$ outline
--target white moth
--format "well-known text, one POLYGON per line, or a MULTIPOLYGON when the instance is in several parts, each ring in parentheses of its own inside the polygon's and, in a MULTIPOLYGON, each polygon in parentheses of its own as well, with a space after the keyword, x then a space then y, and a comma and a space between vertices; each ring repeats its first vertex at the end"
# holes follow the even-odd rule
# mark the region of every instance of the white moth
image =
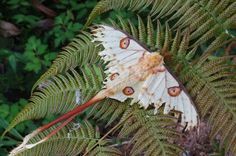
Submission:
POLYGON ((112 27, 104 25, 99 25, 91 31, 95 37, 94 41, 100 42, 104 48, 104 50, 98 53, 104 61, 108 63, 105 71, 108 75, 104 83, 105 90, 110 90, 106 92, 106 97, 112 98, 122 102, 129 98, 133 98, 132 103, 138 103, 145 108, 152 104, 155 106, 155 113, 157 113, 157 109, 165 102, 164 113, 166 114, 173 110, 182 112, 182 117, 181 121, 184 126, 187 122, 187 128, 189 128, 197 125, 198 121, 198 115, 192 101, 184 89, 178 82, 164 64, 163 57, 159 53, 150 51, 142 46, 130 36, 112 27))

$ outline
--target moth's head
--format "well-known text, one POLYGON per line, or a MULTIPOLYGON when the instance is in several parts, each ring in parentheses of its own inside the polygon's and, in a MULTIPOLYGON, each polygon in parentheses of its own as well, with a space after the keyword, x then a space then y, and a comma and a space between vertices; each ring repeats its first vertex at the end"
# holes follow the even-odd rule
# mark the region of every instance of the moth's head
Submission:
POLYGON ((149 56, 149 59, 147 59, 151 62, 149 63, 153 65, 153 66, 157 66, 163 63, 163 56, 159 54, 161 53, 156 52, 155 53, 151 53, 149 56))

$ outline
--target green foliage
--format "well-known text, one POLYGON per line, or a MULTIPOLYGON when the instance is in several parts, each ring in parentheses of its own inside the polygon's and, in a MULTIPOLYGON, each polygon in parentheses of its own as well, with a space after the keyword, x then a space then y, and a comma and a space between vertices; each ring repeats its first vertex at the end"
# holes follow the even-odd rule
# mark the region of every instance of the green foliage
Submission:
POLYGON ((78 23, 76 23, 73 21, 75 17, 74 16, 72 12, 73 11, 68 10, 68 11, 57 16, 54 21, 54 25, 53 29, 49 32, 49 35, 55 37, 54 44, 57 47, 62 44, 66 41, 74 37, 77 32, 78 34, 78 29, 79 31, 82 27, 82 24, 78 23))
POLYGON ((137 155, 140 153, 144 153, 145 156, 154 155, 164 155, 173 156, 181 154, 184 151, 180 147, 172 143, 170 143, 170 140, 174 141, 175 139, 179 139, 180 133, 176 132, 175 129, 171 129, 172 125, 174 127, 176 123, 175 120, 177 119, 171 116, 161 115, 154 115, 154 114, 153 110, 149 111, 145 111, 142 109, 137 108, 137 105, 136 108, 130 108, 126 111, 130 113, 124 113, 123 119, 124 117, 129 115, 132 114, 130 118, 124 123, 122 128, 119 133, 120 138, 121 137, 126 137, 133 134, 134 133, 132 138, 131 140, 134 145, 133 146, 131 151, 131 155, 137 155))
POLYGON ((27 62, 24 69, 27 71, 32 71, 36 73, 37 73, 41 70, 42 66, 49 66, 51 61, 56 58, 56 53, 49 53, 46 51, 48 47, 47 46, 47 45, 42 43, 40 39, 38 39, 34 36, 31 36, 28 40, 26 44, 25 51, 22 58, 24 58, 23 62, 27 62))
POLYGON ((141 0, 128 1, 124 0, 120 1, 112 0, 103 0, 98 3, 91 13, 86 24, 89 25, 93 20, 97 16, 103 13, 113 9, 122 9, 124 8, 132 11, 133 12, 138 11, 139 13, 147 11, 153 19, 162 19, 166 20, 170 23, 173 23, 173 28, 177 28, 185 30, 189 29, 191 33, 190 40, 195 40, 194 46, 205 42, 212 38, 218 36, 215 40, 216 43, 220 43, 230 37, 233 37, 227 31, 235 27, 235 11, 233 11, 236 5, 236 3, 229 0, 213 1, 201 0, 203 1, 185 0, 186 1, 178 0, 174 1, 170 0, 165 1, 141 0))
MULTIPOLYGON (((209 1, 181 0, 172 1, 134 0, 130 1, 102 0, 95 7, 88 18, 87 25, 93 22, 96 17, 100 15, 95 21, 108 19, 108 23, 130 34, 153 51, 159 51, 165 58, 165 63, 174 72, 190 94, 202 120, 206 120, 211 126, 210 138, 213 143, 216 136, 220 138, 220 145, 215 148, 219 151, 224 151, 224 154, 236 153, 236 102, 236 75, 235 66, 232 60, 233 56, 227 56, 224 49, 228 42, 235 39, 234 33, 236 24, 235 2, 230 0, 209 1), (111 10, 109 19, 101 14, 111 10), (137 13, 138 17, 134 17, 132 13, 137 13)), ((42 74, 33 87, 30 101, 25 107, 14 119, 7 129, 8 131, 24 120, 44 118, 50 114, 62 114, 76 107, 75 92, 80 89, 82 96, 81 103, 86 101, 101 89, 104 76, 104 67, 97 54, 102 48, 91 41, 93 37, 88 30, 79 31, 82 26, 81 21, 85 22, 84 17, 95 3, 86 2, 81 5, 72 1, 61 1, 54 7, 65 12, 58 14, 54 21, 55 26, 47 33, 43 39, 30 35, 25 40, 24 52, 19 54, 12 53, 12 50, 4 50, 2 56, 7 57, 11 70, 17 72, 17 67, 21 59, 27 59, 21 64, 24 70, 39 73, 46 67, 50 66, 46 72, 42 74), (59 54, 52 64, 48 63, 53 59, 55 52, 49 55, 48 51, 58 51, 58 47, 64 45, 67 40, 75 37, 59 54), (67 6, 71 8, 65 11, 67 6), (74 37, 78 32, 78 36, 74 37)), ((148 110, 139 109, 136 105, 129 106, 130 100, 126 101, 122 104, 114 100, 107 99, 97 104, 84 113, 87 119, 93 117, 96 121, 96 125, 106 125, 104 137, 111 132, 107 130, 118 126, 119 135, 113 134, 112 137, 121 137, 129 141, 132 146, 129 154, 134 155, 141 153, 145 155, 178 155, 183 149, 174 143, 181 136, 173 127, 175 120, 169 116, 160 114, 154 117, 152 109, 148 110)), ((96 139, 101 138, 94 135, 87 135, 90 130, 92 134, 96 133, 89 123, 85 122, 86 126, 73 133, 77 139, 69 140, 65 136, 71 128, 70 125, 61 131, 47 142, 25 152, 29 153, 43 152, 39 149, 59 146, 63 147, 71 142, 67 152, 84 153, 85 146, 91 147, 89 142, 81 143, 79 138, 82 136, 96 139)), ((89 154, 94 154, 99 151, 118 154, 117 149, 112 148, 110 142, 101 137, 102 144, 88 150, 89 154)), ((33 28, 39 16, 32 15, 30 21, 20 13, 14 17, 19 24, 26 24, 27 29, 33 28)), ((8 111, 12 108, 7 105, 1 105, 4 110, 2 115, 5 119, 9 115, 8 111)), ((47 132, 34 139, 31 143, 35 142, 44 136, 47 132)), ((16 7, 15 0, 11 0, 12 8, 16 7)), ((11 133, 18 137, 18 132, 13 129, 11 133)), ((44 150, 44 152, 57 152, 53 150, 44 150)), ((90 143, 94 145, 94 139, 90 143)))

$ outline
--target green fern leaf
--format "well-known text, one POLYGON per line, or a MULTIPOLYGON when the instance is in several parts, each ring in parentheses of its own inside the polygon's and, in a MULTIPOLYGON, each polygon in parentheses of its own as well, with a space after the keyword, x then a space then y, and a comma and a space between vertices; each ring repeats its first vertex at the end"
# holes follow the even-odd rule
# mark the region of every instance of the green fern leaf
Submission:
POLYGON ((83 66, 85 64, 99 63, 100 58, 97 54, 98 51, 100 51, 100 47, 95 46, 95 44, 91 42, 92 37, 90 36, 92 35, 86 32, 83 32, 76 37, 69 45, 64 48, 63 49, 63 50, 57 57, 51 66, 38 80, 34 85, 32 89, 33 92, 41 83, 42 83, 51 77, 58 74, 63 73, 68 71, 69 69, 83 66))
MULTIPOLYGON (((151 15, 154 20, 159 19, 165 19, 168 15, 168 23, 174 23, 169 26, 172 28, 176 28, 178 27, 185 32, 188 28, 190 32, 190 41, 194 41, 192 47, 196 47, 197 45, 202 44, 208 41, 221 40, 217 38, 221 33, 224 37, 224 41, 236 37, 228 35, 228 31, 235 28, 236 22, 236 10, 234 9, 236 6, 236 2, 229 0, 222 0, 216 1, 212 0, 208 1, 181 0, 174 1, 172 0, 161 1, 147 0, 133 0, 129 1, 123 0, 119 1, 113 0, 103 0, 98 3, 93 10, 90 15, 87 21, 86 25, 89 25, 97 16, 110 10, 128 9, 133 12, 139 10, 139 13, 144 12, 151 15)), ((215 42, 214 46, 218 45, 215 42)))
POLYGON ((157 155, 161 156, 174 155, 178 155, 184 151, 181 148, 174 144, 169 142, 171 140, 177 139, 181 134, 172 129, 171 126, 175 125, 176 121, 176 119, 170 116, 164 115, 155 115, 154 116, 153 111, 146 111, 142 109, 140 109, 136 106, 132 106, 130 112, 129 110, 127 111, 131 113, 125 113, 127 116, 131 114, 131 116, 124 124, 119 134, 120 137, 124 137, 124 138, 133 134, 132 143, 134 144, 131 151, 131 155, 136 155, 142 153, 144 153, 144 155, 157 155), (167 127, 170 126, 169 128, 167 127))
POLYGON ((23 121, 31 119, 37 119, 42 118, 50 114, 62 114, 71 110, 76 107, 77 103, 76 102, 76 91, 80 91, 82 96, 81 103, 88 100, 90 98, 100 89, 102 84, 103 78, 101 75, 101 68, 94 65, 95 66, 84 66, 84 68, 81 68, 82 76, 72 68, 70 72, 66 72, 65 75, 58 74, 57 76, 53 76, 50 80, 46 81, 39 91, 35 92, 30 99, 30 103, 26 105, 26 106, 13 120, 5 132, 6 132, 12 128, 17 124, 23 121))

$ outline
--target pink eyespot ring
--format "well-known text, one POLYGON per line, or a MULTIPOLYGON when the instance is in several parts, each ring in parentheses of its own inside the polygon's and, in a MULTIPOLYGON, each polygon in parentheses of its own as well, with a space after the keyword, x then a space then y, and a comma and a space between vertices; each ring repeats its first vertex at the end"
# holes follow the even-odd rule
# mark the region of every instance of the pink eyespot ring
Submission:
POLYGON ((127 49, 130 43, 130 38, 128 37, 126 37, 120 40, 120 48, 123 49, 127 49))
POLYGON ((126 95, 129 96, 133 94, 134 93, 134 89, 131 87, 128 86, 126 87, 121 91, 126 95))
POLYGON ((168 93, 171 97, 175 97, 179 95, 181 93, 182 89, 178 86, 176 86, 168 88, 168 93))

